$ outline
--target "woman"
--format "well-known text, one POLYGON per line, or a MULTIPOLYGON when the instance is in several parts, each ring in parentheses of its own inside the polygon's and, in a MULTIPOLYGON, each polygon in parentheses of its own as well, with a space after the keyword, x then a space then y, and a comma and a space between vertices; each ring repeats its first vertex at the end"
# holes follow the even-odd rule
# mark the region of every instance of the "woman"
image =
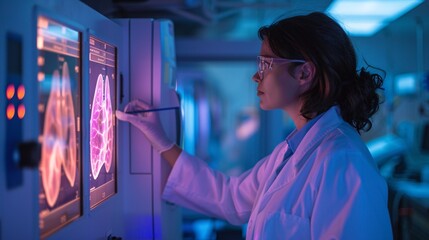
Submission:
MULTIPOLYGON (((156 114, 134 115, 117 111, 117 118, 129 122, 141 130, 152 144, 173 167, 163 194, 165 199, 212 216, 224 219, 233 224, 248 223, 246 239, 393 239, 387 207, 387 187, 359 133, 371 128, 370 118, 378 109, 380 101, 376 91, 382 86, 382 78, 377 74, 372 74, 363 69, 356 71, 356 58, 354 49, 347 35, 339 25, 325 14, 316 12, 308 15, 287 18, 260 29, 258 34, 262 40, 258 70, 252 78, 258 84, 257 93, 260 99, 260 107, 265 110, 282 109, 293 119, 296 129, 267 156, 261 160, 251 169, 237 177, 228 177, 211 169, 202 161, 186 153, 166 137, 156 114)), ((137 100, 126 105, 125 112, 149 108, 147 104, 137 100)))

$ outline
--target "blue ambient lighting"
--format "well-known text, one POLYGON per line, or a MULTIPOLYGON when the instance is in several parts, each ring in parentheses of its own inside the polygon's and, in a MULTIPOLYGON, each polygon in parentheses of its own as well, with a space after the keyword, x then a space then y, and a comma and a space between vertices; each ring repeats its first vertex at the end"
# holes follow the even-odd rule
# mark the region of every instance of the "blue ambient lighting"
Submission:
POLYGON ((396 95, 400 96, 416 94, 417 92, 417 82, 418 82, 417 78, 417 74, 412 73, 409 73, 405 74, 397 75, 394 80, 394 91, 396 95))
POLYGON ((345 29, 351 36, 371 36, 396 19, 423 2, 425 0, 392 0, 388 1, 384 0, 334 0, 328 8, 326 12, 336 19, 345 29))

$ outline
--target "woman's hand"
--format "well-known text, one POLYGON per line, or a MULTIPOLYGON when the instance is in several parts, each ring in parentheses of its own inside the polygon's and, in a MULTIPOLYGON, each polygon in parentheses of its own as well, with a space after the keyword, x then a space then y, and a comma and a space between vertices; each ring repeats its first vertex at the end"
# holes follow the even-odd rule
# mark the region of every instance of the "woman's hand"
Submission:
POLYGON ((157 112, 129 113, 132 112, 150 109, 150 105, 146 103, 141 100, 133 100, 127 104, 123 112, 116 109, 116 117, 120 120, 125 121, 130 123, 136 127, 141 131, 156 150, 160 153, 170 149, 175 145, 174 142, 169 139, 168 138, 162 126, 157 112))

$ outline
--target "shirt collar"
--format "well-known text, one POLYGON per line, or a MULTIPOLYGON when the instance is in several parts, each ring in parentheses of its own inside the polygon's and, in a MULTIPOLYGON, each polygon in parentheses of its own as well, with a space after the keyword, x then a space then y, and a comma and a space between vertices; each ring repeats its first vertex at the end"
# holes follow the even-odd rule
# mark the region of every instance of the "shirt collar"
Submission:
POLYGON ((299 130, 296 129, 296 128, 287 136, 286 141, 290 150, 291 150, 293 154, 296 150, 299 144, 302 140, 306 134, 310 129, 317 121, 323 114, 323 113, 317 116, 309 121, 299 130))

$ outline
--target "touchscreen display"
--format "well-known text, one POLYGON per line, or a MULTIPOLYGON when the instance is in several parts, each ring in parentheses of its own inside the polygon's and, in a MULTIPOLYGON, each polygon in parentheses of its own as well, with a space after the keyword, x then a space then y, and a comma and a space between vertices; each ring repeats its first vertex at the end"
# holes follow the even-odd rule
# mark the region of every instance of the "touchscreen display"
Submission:
POLYGON ((90 81, 89 90, 90 132, 90 137, 89 141, 90 149, 90 207, 93 208, 116 192, 116 133, 114 111, 116 108, 115 88, 116 84, 116 48, 113 46, 97 38, 91 36, 89 40, 90 45, 89 52, 89 77, 90 81))
POLYGON ((39 169, 40 186, 39 199, 39 223, 40 233, 43 238, 77 218, 81 215, 81 145, 80 118, 81 94, 80 88, 81 80, 81 38, 80 33, 58 22, 43 16, 39 16, 37 22, 37 47, 38 53, 37 57, 38 102, 39 125, 40 133, 38 139, 41 144, 41 161, 39 169))

